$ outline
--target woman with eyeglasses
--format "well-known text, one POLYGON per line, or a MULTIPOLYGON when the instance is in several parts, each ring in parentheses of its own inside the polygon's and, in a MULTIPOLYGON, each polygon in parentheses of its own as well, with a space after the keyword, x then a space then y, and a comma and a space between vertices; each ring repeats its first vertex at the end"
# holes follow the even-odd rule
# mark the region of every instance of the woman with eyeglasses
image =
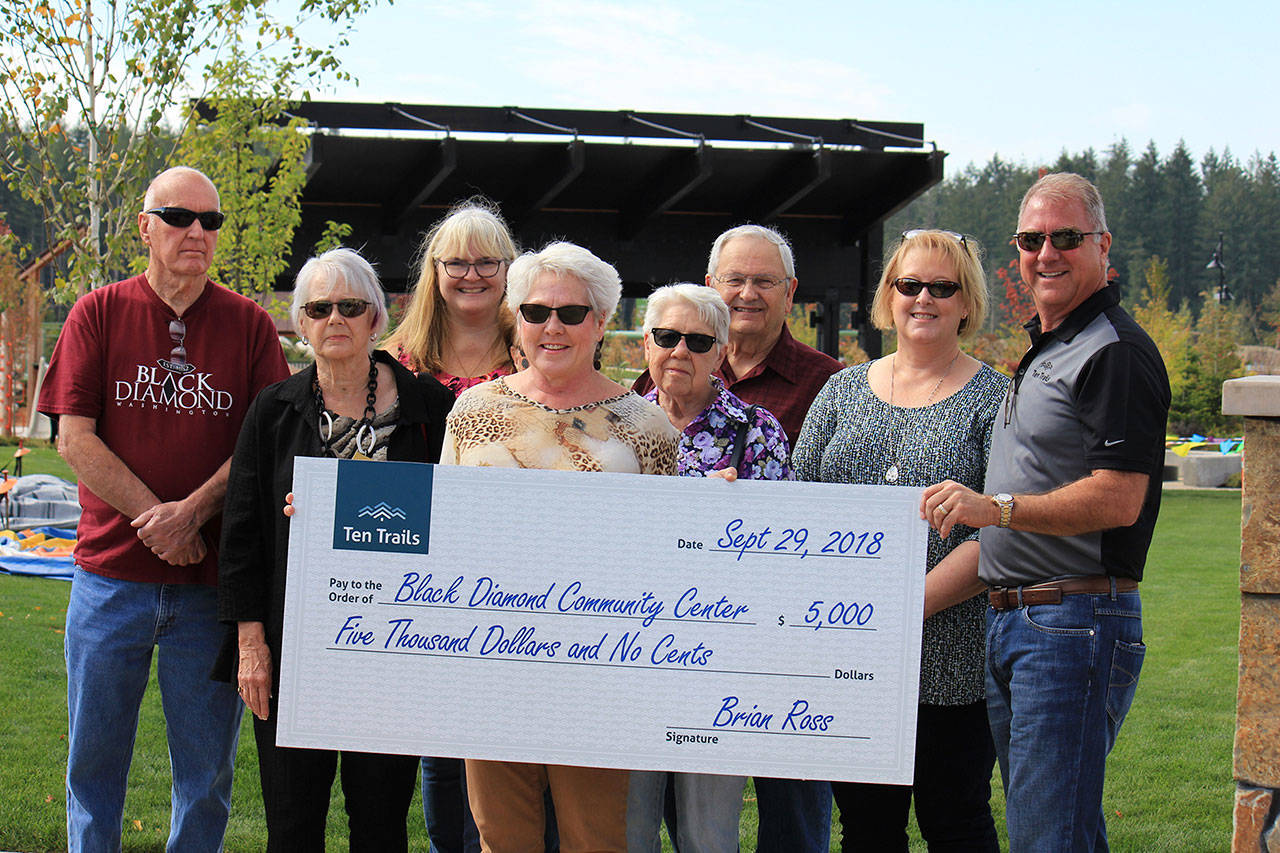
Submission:
MULTIPOLYGON (((458 203, 427 232, 418 250, 420 270, 409 304, 398 327, 388 337, 384 346, 411 370, 430 374, 457 395, 474 386, 513 373, 519 352, 514 339, 515 318, 505 301, 508 267, 518 254, 515 242, 496 205, 480 196, 458 203)), ((433 853, 479 853, 477 830, 468 807, 464 767, 461 759, 429 756, 422 758, 423 814, 433 853)), ((547 850, 554 850, 554 832, 547 837, 547 850)))
MULTIPOLYGON (((660 409, 600 373, 598 355, 605 328, 622 294, 617 270, 582 247, 559 241, 515 260, 509 269, 507 303, 517 314, 516 337, 530 365, 525 369, 464 391, 448 418, 442 464, 659 474, 675 474, 677 435, 660 409)), ((625 851, 628 771, 622 770, 467 759, 465 763, 470 805, 486 852, 519 853, 540 849, 543 841, 543 791, 551 791, 561 849, 568 851, 625 851)), ((583 536, 599 534, 583 520, 583 536)))
POLYGON ((514 371, 512 356, 514 317, 504 301, 508 267, 518 253, 510 232, 495 205, 480 196, 458 204, 426 234, 419 249, 420 272, 403 319, 384 345, 414 372, 428 372, 457 395, 468 388, 514 371))
MULTIPOLYGON (((714 288, 686 283, 657 288, 649 297, 643 327, 648 372, 655 385, 645 398, 657 403, 680 434, 678 473, 683 476, 784 480, 794 479, 790 466, 788 441, 780 423, 767 409, 747 404, 727 389, 714 372, 723 359, 730 321, 729 307, 714 288)), ((632 771, 627 814, 628 849, 633 853, 660 852, 660 829, 668 785, 673 787, 676 817, 671 833, 681 853, 737 853, 745 777, 680 772, 632 771)))
POLYGON ((219 617, 237 630, 235 654, 229 648, 225 664, 253 715, 268 835, 267 850, 323 850, 331 786, 339 763, 352 851, 407 850, 406 817, 417 777, 418 757, 277 747, 276 726, 289 522, 280 510, 291 490, 295 456, 438 462, 444 431, 444 419, 455 397, 436 380, 426 375, 416 376, 374 345, 387 322, 383 293, 373 268, 355 251, 341 247, 309 260, 298 273, 291 312, 295 326, 316 352, 314 365, 262 391, 249 409, 231 461, 219 562, 219 617))
MULTIPOLYGON (((889 356, 833 374, 810 407, 792 459, 799 480, 921 487, 949 478, 980 491, 984 482, 993 424, 1009 380, 960 350, 960 342, 980 329, 988 300, 977 243, 951 231, 908 231, 887 261, 870 310, 879 329, 896 331, 898 350, 889 356)), ((920 832, 933 850, 998 851, 997 838, 989 807, 990 783, 995 757, 986 714, 984 682, 985 604, 978 575, 978 531, 957 525, 945 541, 929 531, 914 784, 910 786, 832 783, 843 831, 843 851, 907 851, 906 827, 913 797, 920 832)))

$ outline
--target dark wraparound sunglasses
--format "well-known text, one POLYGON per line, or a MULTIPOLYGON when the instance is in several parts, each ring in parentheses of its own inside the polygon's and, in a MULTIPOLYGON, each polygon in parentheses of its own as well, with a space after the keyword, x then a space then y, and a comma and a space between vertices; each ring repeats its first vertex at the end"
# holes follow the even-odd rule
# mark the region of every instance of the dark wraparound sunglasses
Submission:
POLYGON ((312 301, 304 304, 301 308, 309 319, 317 320, 329 318, 335 305, 341 317, 354 318, 363 315, 370 305, 369 301, 352 298, 337 301, 321 300, 312 301))
POLYGON ((939 280, 931 282, 923 282, 913 278, 903 277, 894 280, 893 285, 901 294, 911 297, 918 296, 922 289, 927 289, 932 298, 941 299, 951 298, 961 287, 959 283, 946 280, 939 280))
POLYGON ((225 221, 225 215, 218 211, 208 211, 198 212, 182 207, 165 206, 144 211, 145 214, 158 216, 164 223, 177 228, 189 228, 198 218, 203 229, 207 231, 218 231, 225 221))
POLYGON ((683 337, 689 350, 694 353, 706 353, 716 344, 715 336, 699 333, 682 333, 672 329, 655 327, 650 331, 651 337, 655 344, 664 349, 674 349, 683 337))
POLYGON ((587 305, 565 305, 553 307, 536 303, 524 303, 519 306, 520 314, 526 322, 537 325, 547 322, 553 310, 563 325, 575 326, 582 323, 593 308, 587 305))
POLYGON ((1106 232, 1100 231, 1093 231, 1083 232, 1076 229, 1059 229, 1048 234, 1038 231, 1024 231, 1018 232, 1012 236, 1020 249, 1027 252, 1037 252, 1041 250, 1047 237, 1055 250, 1064 251, 1076 249, 1082 244, 1085 236, 1099 235, 1106 232))

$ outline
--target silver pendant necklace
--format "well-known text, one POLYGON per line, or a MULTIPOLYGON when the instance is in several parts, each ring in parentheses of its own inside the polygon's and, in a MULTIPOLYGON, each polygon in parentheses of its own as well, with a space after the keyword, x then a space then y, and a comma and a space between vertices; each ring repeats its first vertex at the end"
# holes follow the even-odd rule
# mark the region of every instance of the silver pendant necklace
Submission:
MULTIPOLYGON (((884 477, 885 483, 894 484, 899 480, 899 468, 897 459, 901 436, 899 433, 893 445, 894 461, 885 471, 884 477)), ((939 378, 921 408, 931 405, 936 394, 960 355, 959 349, 946 369, 939 378)), ((891 381, 889 405, 892 409, 894 405, 896 366, 896 353, 891 357, 891 381)))

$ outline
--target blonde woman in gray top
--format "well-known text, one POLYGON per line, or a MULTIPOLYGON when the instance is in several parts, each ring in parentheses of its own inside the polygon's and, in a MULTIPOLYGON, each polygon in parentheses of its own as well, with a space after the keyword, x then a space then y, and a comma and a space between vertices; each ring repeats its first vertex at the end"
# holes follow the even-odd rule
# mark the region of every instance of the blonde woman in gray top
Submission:
MULTIPOLYGON (((981 326, 986 306, 986 286, 976 243, 953 231, 909 231, 889 258, 873 301, 872 318, 879 328, 896 330, 898 350, 881 359, 833 374, 809 410, 792 458, 800 480, 923 487, 947 478, 982 489, 992 428, 1009 380, 961 351, 960 342, 981 326)), ((988 802, 995 755, 986 717, 984 681, 984 586, 977 577, 978 545, 976 530, 957 525, 945 540, 929 533, 914 786, 836 783, 832 785, 843 828, 843 851, 907 851, 907 814, 914 796, 917 821, 931 849, 998 851, 997 840, 988 802)))

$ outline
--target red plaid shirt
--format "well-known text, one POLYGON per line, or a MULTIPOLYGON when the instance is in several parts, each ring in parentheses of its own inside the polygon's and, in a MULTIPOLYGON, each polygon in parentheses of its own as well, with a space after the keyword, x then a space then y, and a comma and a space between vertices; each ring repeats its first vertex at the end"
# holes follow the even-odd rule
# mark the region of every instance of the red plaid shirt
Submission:
MULTIPOLYGON (((794 445, 810 405, 829 377, 846 366, 839 361, 795 340, 785 323, 778 341, 763 361, 742 377, 736 377, 726 358, 717 371, 726 386, 742 400, 765 408, 777 418, 786 432, 790 445, 794 445)), ((634 381, 633 390, 643 395, 653 387, 652 379, 646 370, 634 381)))

